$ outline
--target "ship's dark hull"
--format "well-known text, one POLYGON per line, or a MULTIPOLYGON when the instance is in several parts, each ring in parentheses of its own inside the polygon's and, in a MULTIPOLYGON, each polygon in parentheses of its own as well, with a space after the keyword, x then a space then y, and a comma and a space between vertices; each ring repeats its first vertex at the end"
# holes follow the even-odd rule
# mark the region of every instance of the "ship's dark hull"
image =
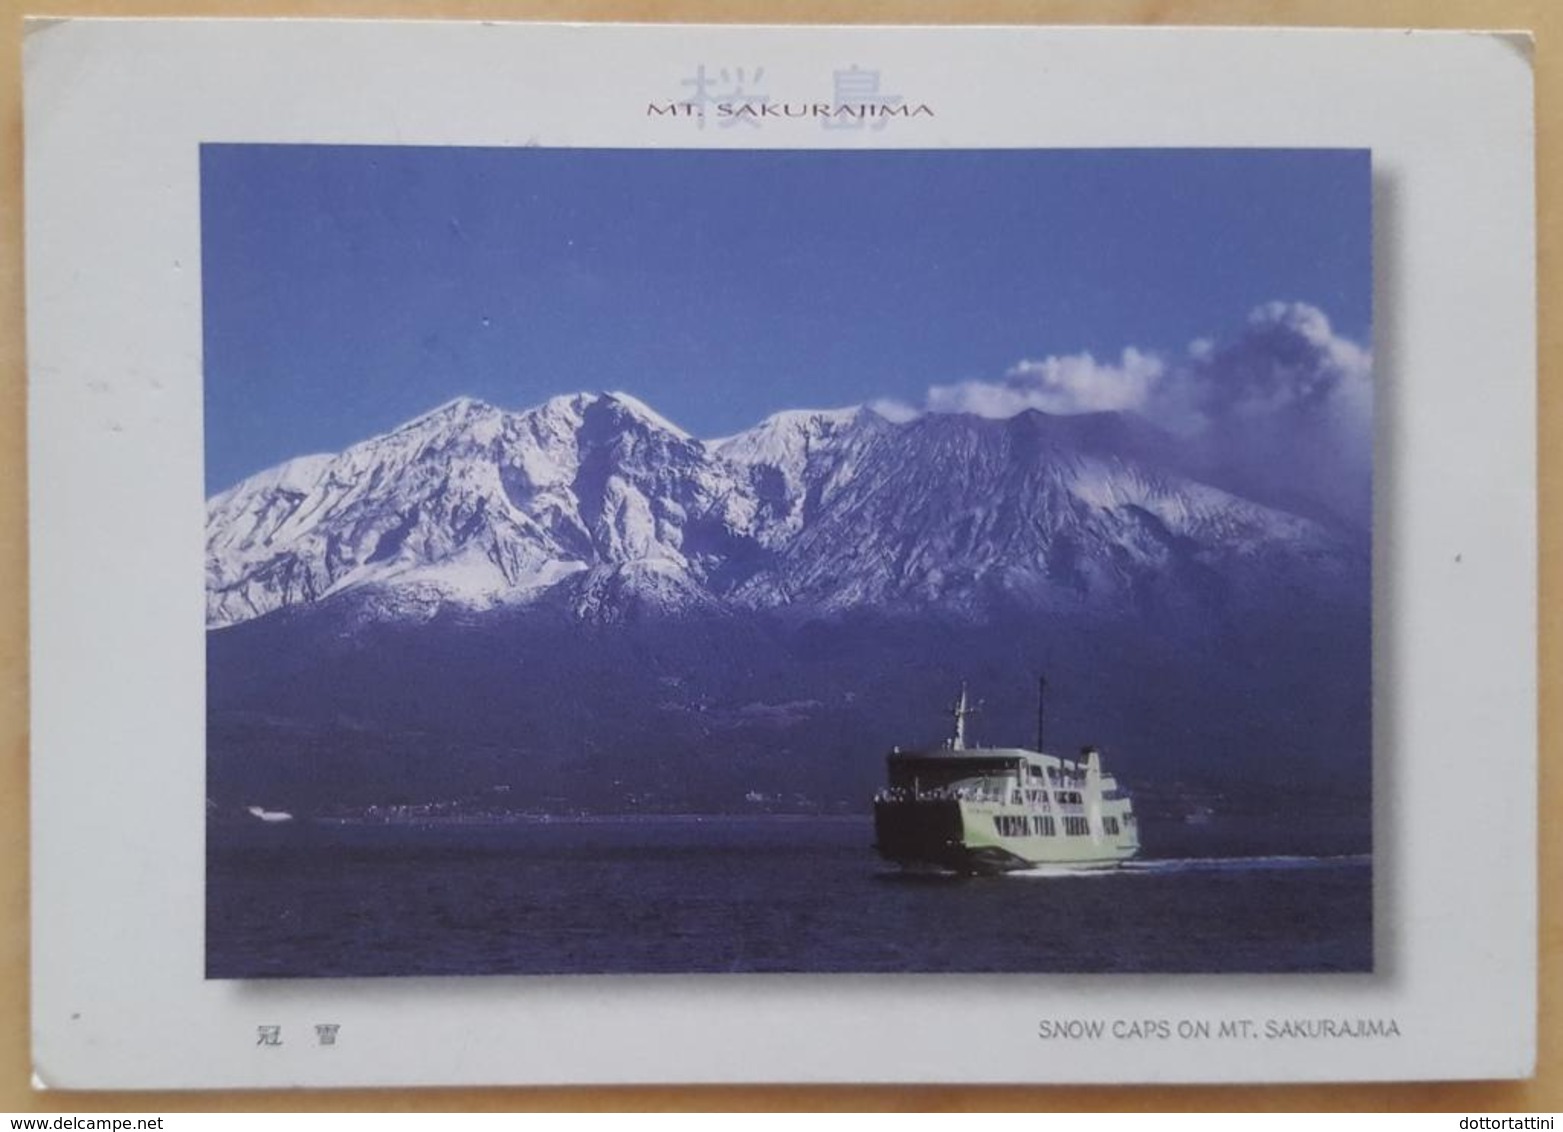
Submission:
POLYGON ((995 846, 974 847, 966 844, 962 810, 959 802, 943 799, 918 799, 875 803, 876 848, 882 857, 906 867, 932 868, 972 874, 991 874, 1026 868, 1031 864, 1024 858, 995 846))

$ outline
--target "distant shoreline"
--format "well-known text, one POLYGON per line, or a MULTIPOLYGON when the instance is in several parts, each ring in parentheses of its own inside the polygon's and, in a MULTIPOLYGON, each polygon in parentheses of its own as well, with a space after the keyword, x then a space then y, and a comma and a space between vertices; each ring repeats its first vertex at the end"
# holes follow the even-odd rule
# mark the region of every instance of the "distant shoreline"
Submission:
MULTIPOLYGON (((785 823, 817 822, 872 825, 872 814, 752 813, 734 812, 715 813, 619 814, 579 814, 453 815, 362 816, 344 817, 301 817, 296 820, 308 824, 335 826, 399 826, 578 825, 624 823, 645 824, 681 824, 730 821, 761 821, 785 823)), ((263 826, 264 822, 222 818, 209 820, 209 824, 247 828, 263 826)))

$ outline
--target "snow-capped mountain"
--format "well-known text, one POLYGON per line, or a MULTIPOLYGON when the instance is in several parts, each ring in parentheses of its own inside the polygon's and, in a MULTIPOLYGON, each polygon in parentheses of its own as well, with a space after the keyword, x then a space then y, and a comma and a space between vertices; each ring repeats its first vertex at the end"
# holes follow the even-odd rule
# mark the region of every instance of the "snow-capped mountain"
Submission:
POLYGON ((1203 477, 1169 437, 1134 416, 1024 413, 1004 421, 941 413, 896 423, 866 409, 781 413, 734 437, 699 441, 625 394, 566 395, 517 413, 462 398, 338 454, 290 460, 208 501, 208 786, 214 797, 284 809, 514 787, 516 796, 584 806, 738 806, 754 790, 860 802, 880 780, 879 754, 892 742, 939 740, 939 708, 963 679, 1007 705, 983 717, 983 735, 1012 742, 1026 736, 1036 673, 1069 690, 1055 733, 1126 750, 1125 768, 1200 766, 1292 782, 1362 773, 1371 736, 1369 578, 1366 536, 1255 499, 1203 477))
POLYGON ((333 457, 310 456, 250 478, 207 502, 208 623, 228 624, 356 589, 397 592, 410 606, 448 601, 476 608, 528 601, 574 575, 591 575, 588 588, 617 583, 648 587, 669 602, 704 601, 710 574, 725 562, 724 538, 753 520, 732 468, 638 401, 625 395, 557 397, 525 413, 509 413, 470 399, 459 399, 333 457))
POLYGON ((1131 613, 1146 606, 1237 602, 1288 583, 1330 587, 1361 564, 1348 539, 1307 519, 1259 505, 1178 472, 1161 437, 1118 415, 1050 416, 1033 410, 1001 422, 960 415, 928 415, 896 426, 868 412, 848 422, 821 416, 790 423, 806 442, 748 444, 747 437, 728 442, 722 451, 778 473, 793 491, 784 551, 773 569, 739 590, 738 597, 760 605, 781 600, 837 611, 863 606, 979 611, 998 603, 1044 609, 1131 613))
POLYGON ((628 394, 565 395, 523 412, 508 412, 464 397, 338 454, 299 458, 248 479, 207 501, 208 624, 220 628, 282 609, 352 595, 392 614, 563 603, 575 616, 610 622, 632 608, 657 611, 924 609, 978 615, 1000 603, 1035 608, 1116 612, 1243 603, 1256 593, 1355 584, 1366 576, 1366 550, 1353 536, 1204 483, 1179 468, 1163 438, 1144 424, 1111 413, 1058 418, 1033 411, 1002 421, 938 414, 896 424, 867 409, 778 413, 747 432, 712 442, 695 439, 628 394))

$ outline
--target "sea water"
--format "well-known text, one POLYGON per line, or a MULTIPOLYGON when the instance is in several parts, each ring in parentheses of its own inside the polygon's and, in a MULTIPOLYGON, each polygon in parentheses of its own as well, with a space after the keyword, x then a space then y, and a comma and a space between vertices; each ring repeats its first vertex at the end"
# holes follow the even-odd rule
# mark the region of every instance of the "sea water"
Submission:
POLYGON ((207 891, 207 973, 212 978, 674 972, 1366 972, 1373 966, 1371 857, 1363 853, 1274 853, 1197 855, 1200 845, 1224 847, 1219 830, 1176 830, 1163 841, 1176 855, 1149 856, 1112 871, 1064 874, 1044 869, 992 877, 905 874, 876 856, 870 820, 773 817, 622 818, 428 823, 291 823, 278 827, 209 830, 207 891))

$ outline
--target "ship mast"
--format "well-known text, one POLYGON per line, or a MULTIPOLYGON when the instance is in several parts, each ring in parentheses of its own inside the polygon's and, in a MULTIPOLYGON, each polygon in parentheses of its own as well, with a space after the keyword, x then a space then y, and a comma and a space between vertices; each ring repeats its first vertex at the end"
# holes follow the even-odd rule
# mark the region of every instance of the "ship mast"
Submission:
POLYGON ((949 714, 953 715, 956 721, 955 733, 950 745, 950 750, 967 750, 966 737, 966 718, 977 713, 980 709, 976 706, 970 706, 966 684, 963 680, 959 699, 951 708, 949 714))
POLYGON ((1047 685, 1045 677, 1038 676, 1038 705, 1036 749, 1038 753, 1044 753, 1045 719, 1045 700, 1047 685))

